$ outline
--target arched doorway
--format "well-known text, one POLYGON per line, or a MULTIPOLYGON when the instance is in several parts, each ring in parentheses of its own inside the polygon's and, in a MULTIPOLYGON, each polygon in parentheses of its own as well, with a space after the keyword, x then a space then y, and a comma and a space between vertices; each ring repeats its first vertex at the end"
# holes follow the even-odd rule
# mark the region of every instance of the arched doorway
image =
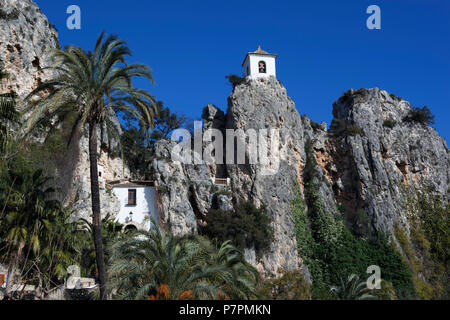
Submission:
POLYGON ((139 229, 133 224, 129 224, 125 226, 123 230, 124 233, 128 233, 137 231, 139 229))

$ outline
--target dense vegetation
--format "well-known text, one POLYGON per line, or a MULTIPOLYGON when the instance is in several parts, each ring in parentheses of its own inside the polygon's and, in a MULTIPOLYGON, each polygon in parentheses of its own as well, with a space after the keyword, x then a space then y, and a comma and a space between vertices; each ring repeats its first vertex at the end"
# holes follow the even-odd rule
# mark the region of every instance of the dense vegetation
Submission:
POLYGON ((329 287, 340 283, 342 278, 354 274, 363 279, 367 278, 366 269, 372 265, 378 265, 382 271, 382 276, 384 280, 392 283, 398 295, 403 298, 414 297, 415 292, 410 272, 399 254, 388 242, 385 236, 380 234, 361 236, 356 236, 346 227, 342 213, 337 216, 325 211, 318 190, 319 177, 315 173, 315 159, 311 149, 311 143, 306 143, 307 162, 305 168, 305 199, 304 201, 297 185, 296 196, 292 203, 293 217, 299 252, 305 261, 311 273, 313 284, 311 289, 313 298, 327 299, 332 298, 328 289, 329 287))
POLYGON ((125 122, 122 128, 123 132, 120 138, 121 146, 121 153, 132 173, 137 177, 147 179, 149 165, 154 154, 153 153, 156 141, 163 139, 170 139, 171 135, 173 131, 182 127, 187 126, 188 118, 183 115, 179 115, 171 112, 169 108, 164 106, 162 101, 156 101, 155 106, 156 111, 154 119, 153 128, 150 135, 146 137, 146 132, 133 124, 133 120, 125 116, 124 118, 125 122))
POLYGON ((273 239, 273 231, 271 225, 271 219, 266 213, 264 207, 258 209, 252 204, 248 202, 244 202, 236 206, 235 210, 226 212, 219 210, 210 210, 207 216, 207 226, 202 229, 202 233, 206 236, 212 239, 216 239, 220 242, 231 240, 233 244, 242 249, 247 248, 254 248, 260 257, 269 247, 273 239))
POLYGON ((228 242, 222 243, 216 247, 206 238, 200 236, 178 237, 169 234, 158 228, 154 228, 150 231, 142 231, 115 243, 112 249, 109 272, 115 298, 138 300, 142 299, 159 300, 178 299, 182 300, 199 299, 250 299, 256 297, 256 286, 258 278, 258 274, 255 269, 246 262, 242 253, 228 242))
POLYGON ((427 188, 423 193, 417 196, 410 195, 407 200, 407 213, 410 218, 410 230, 409 235, 401 225, 396 224, 394 230, 395 235, 401 247, 404 254, 404 259, 413 274, 414 284, 420 299, 448 299, 450 296, 450 277, 449 273, 450 267, 450 210, 448 206, 440 196, 434 195, 431 188, 427 188))
POLYGON ((300 270, 286 271, 280 270, 281 275, 277 277, 268 278, 262 281, 258 290, 259 296, 271 300, 309 300, 311 299, 309 282, 305 279, 305 275, 300 270))
MULTIPOLYGON (((73 212, 68 208, 64 208, 59 201, 54 200, 56 190, 52 187, 54 180, 44 174, 42 169, 35 169, 28 160, 19 154, 5 164, 0 173, 0 201, 2 205, 0 213, 0 263, 8 268, 10 277, 6 290, 8 299, 13 297, 9 294, 13 280, 18 281, 36 286, 42 293, 43 297, 53 289, 62 283, 67 275, 67 268, 74 264, 79 265, 83 276, 96 277, 97 272, 91 230, 82 222, 73 221, 73 212)), ((112 231, 110 227, 113 222, 104 221, 103 228, 103 238, 107 247, 120 233, 122 229, 118 226, 112 231)))

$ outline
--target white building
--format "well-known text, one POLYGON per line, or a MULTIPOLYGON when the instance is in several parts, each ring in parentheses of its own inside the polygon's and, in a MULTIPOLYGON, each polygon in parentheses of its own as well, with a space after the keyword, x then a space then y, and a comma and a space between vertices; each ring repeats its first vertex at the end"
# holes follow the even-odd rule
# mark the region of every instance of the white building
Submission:
POLYGON ((250 79, 254 79, 273 76, 276 77, 276 62, 277 54, 271 54, 267 52, 262 50, 259 45, 257 51, 247 53, 247 54, 242 65, 244 67, 245 77, 250 79))
POLYGON ((130 181, 132 182, 113 182, 108 184, 120 202, 120 211, 116 217, 116 221, 124 225, 125 230, 133 229, 142 230, 149 230, 152 226, 151 219, 152 217, 157 224, 158 222, 157 195, 155 186, 153 182, 140 181, 138 182, 130 181))

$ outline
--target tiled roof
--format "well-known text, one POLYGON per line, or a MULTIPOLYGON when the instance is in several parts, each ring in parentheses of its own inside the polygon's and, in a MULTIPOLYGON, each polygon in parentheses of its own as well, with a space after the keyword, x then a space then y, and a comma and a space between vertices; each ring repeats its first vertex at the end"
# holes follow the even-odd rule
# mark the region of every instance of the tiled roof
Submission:
POLYGON ((154 181, 122 181, 118 180, 120 181, 108 181, 106 184, 111 188, 121 187, 122 188, 144 187, 154 187, 155 185, 154 181))
POLYGON ((248 52, 242 64, 243 66, 247 58, 250 54, 256 54, 265 55, 274 56, 275 58, 279 55, 275 54, 271 54, 263 50, 262 50, 260 45, 258 45, 258 49, 257 50, 252 52, 248 52))

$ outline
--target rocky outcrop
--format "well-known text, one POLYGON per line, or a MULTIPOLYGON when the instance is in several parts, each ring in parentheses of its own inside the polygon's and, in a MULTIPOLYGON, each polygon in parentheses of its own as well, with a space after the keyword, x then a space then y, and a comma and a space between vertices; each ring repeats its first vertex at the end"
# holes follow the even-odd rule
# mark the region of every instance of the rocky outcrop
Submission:
MULTIPOLYGON (((74 208, 77 217, 88 218, 91 216, 90 170, 89 155, 89 144, 86 127, 84 134, 80 134, 72 145, 68 156, 64 166, 56 169, 57 176, 61 177, 60 182, 60 186, 63 191, 61 200, 64 204, 74 208)), ((102 128, 98 128, 97 132, 98 138, 98 165, 103 171, 102 176, 99 180, 102 211, 102 215, 110 214, 111 218, 118 214, 120 208, 120 204, 114 193, 108 191, 105 187, 105 181, 125 180, 131 178, 130 170, 122 158, 113 156, 113 153, 119 153, 119 148, 117 138, 108 136, 106 125, 102 128), (105 149, 105 146, 110 146, 111 149, 105 149)), ((120 134, 122 132, 119 121, 112 110, 108 110, 107 116, 111 121, 111 125, 115 125, 115 130, 120 134)))
POLYGON ((0 91, 5 92, 14 92, 23 98, 39 85, 43 81, 47 79, 52 75, 50 71, 43 69, 49 66, 51 62, 50 49, 58 47, 57 32, 36 4, 31 0, 2 0, 0 4, 0 66, 6 70, 9 75, 8 79, 1 83, 0 91))
POLYGON ((274 129, 279 130, 280 144, 279 150, 269 150, 269 156, 279 156, 279 167, 276 173, 272 175, 265 175, 262 166, 258 164, 227 164, 227 172, 231 182, 232 191, 237 203, 245 201, 249 201, 258 207, 265 206, 268 214, 272 217, 272 224, 274 231, 274 241, 269 251, 260 261, 256 261, 256 255, 250 252, 246 254, 260 269, 266 272, 276 274, 280 268, 290 270, 295 269, 302 263, 297 251, 297 246, 291 214, 291 202, 294 196, 293 189, 295 181, 301 181, 302 169, 305 157, 304 152, 304 126, 293 102, 287 95, 286 89, 274 78, 249 81, 236 87, 228 100, 228 107, 226 128, 247 130, 274 129))
POLYGON ((155 159, 153 160, 151 169, 156 183, 158 187, 160 220, 163 227, 168 230, 177 235, 182 235, 196 233, 198 225, 202 224, 211 205, 213 193, 213 185, 208 168, 205 164, 189 164, 188 161, 172 151, 176 143, 163 140, 156 142, 155 151, 155 159))
POLYGON ((406 101, 382 90, 376 88, 367 90, 350 90, 333 105, 334 118, 347 126, 353 126, 355 134, 338 137, 330 137, 320 146, 315 147, 316 156, 335 192, 336 198, 341 203, 345 204, 348 210, 355 212, 359 210, 370 217, 372 227, 379 231, 390 232, 395 222, 399 222, 408 228, 408 220, 405 210, 408 193, 423 192, 428 187, 448 200, 450 178, 448 148, 444 139, 439 136, 436 130, 424 124, 404 121, 412 106, 406 101))
MULTIPOLYGON (((0 4, 0 65, 8 74, 8 78, 0 82, 0 92, 15 92, 20 97, 18 108, 22 106, 20 99, 24 98, 42 82, 54 76, 54 72, 45 68, 51 66, 51 49, 59 48, 58 33, 36 4, 31 0, 3 0, 0 4)), ((86 130, 73 138, 73 142, 70 146, 65 161, 56 167, 45 167, 46 173, 59 178, 55 181, 60 191, 60 199, 64 204, 73 206, 75 210, 75 217, 89 218, 91 214, 90 201, 89 162, 87 131, 86 130)), ((120 158, 112 158, 104 148, 106 146, 113 150, 118 151, 118 137, 112 137, 105 125, 98 129, 99 141, 99 165, 103 167, 105 180, 127 179, 130 175, 129 170, 120 158)), ((117 199, 111 194, 106 193, 106 189, 102 188, 101 193, 101 200, 103 212, 115 215, 119 208, 117 199)), ((107 117, 120 135, 121 129, 120 124, 113 111, 109 109, 107 117)), ((43 142, 45 138, 42 133, 32 137, 34 141, 43 142)))

